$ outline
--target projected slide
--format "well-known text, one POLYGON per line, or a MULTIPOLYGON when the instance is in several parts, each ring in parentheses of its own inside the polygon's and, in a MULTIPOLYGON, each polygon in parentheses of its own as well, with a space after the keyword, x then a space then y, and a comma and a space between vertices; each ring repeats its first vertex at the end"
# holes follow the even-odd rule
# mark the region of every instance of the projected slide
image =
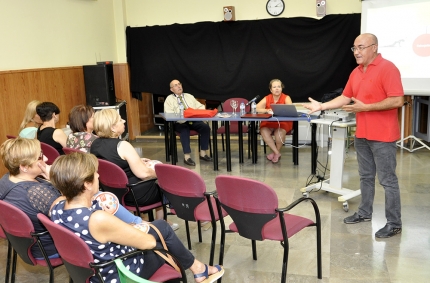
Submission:
POLYGON ((379 51, 383 57, 395 63, 401 73, 405 90, 413 90, 428 91, 430 96, 430 0, 412 0, 408 1, 400 0, 372 0, 362 2, 362 32, 367 32, 375 34, 378 38, 379 42, 379 51))

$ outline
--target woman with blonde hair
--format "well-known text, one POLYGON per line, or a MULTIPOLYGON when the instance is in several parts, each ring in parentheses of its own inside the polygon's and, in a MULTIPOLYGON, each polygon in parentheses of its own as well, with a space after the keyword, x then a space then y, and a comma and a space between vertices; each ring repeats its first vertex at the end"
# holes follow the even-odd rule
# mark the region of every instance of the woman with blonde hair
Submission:
POLYGON ((36 107, 42 102, 37 100, 32 100, 34 101, 29 102, 26 108, 24 115, 24 117, 21 123, 19 130, 19 137, 34 139, 36 136, 37 130, 43 122, 41 120, 39 116, 36 112, 36 107))
MULTIPOLYGON (((123 169, 127 176, 129 183, 136 183, 140 181, 153 179, 153 181, 141 183, 133 189, 138 205, 143 206, 153 204, 161 201, 158 184, 155 182, 157 177, 154 169, 151 167, 152 161, 148 159, 140 157, 134 148, 129 142, 118 139, 125 132, 125 119, 124 121, 115 109, 103 109, 95 113, 93 125, 96 134, 99 138, 94 140, 89 151, 97 157, 111 162, 117 165, 123 169)), ((132 206, 135 204, 131 194, 127 194, 124 199, 126 204, 132 206)), ((160 207, 156 209, 156 219, 163 219, 163 209, 160 207)), ((175 230, 179 228, 178 224, 172 222, 171 226, 175 230)))

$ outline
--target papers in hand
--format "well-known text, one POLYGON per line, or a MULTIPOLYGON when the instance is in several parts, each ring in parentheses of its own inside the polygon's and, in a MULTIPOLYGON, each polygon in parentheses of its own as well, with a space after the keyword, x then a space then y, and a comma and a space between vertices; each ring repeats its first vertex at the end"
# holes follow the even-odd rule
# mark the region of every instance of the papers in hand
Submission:
POLYGON ((218 113, 216 116, 220 118, 228 118, 232 116, 233 115, 225 112, 220 112, 222 113, 218 113))

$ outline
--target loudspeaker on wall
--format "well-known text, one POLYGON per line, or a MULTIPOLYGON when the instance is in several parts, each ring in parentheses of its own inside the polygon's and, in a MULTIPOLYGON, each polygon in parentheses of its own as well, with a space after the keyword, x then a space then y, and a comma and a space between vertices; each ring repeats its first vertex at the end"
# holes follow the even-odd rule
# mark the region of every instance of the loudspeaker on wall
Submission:
POLYGON ((235 21, 235 7, 233 6, 225 6, 224 8, 223 6, 224 20, 225 21, 235 21))
POLYGON ((318 17, 322 17, 326 15, 326 10, 327 0, 316 0, 316 13, 318 17))
POLYGON ((86 95, 86 103, 94 107, 103 106, 110 106, 115 105, 116 101, 115 92, 113 70, 113 64, 99 64, 97 65, 91 65, 83 66, 85 87, 86 95))

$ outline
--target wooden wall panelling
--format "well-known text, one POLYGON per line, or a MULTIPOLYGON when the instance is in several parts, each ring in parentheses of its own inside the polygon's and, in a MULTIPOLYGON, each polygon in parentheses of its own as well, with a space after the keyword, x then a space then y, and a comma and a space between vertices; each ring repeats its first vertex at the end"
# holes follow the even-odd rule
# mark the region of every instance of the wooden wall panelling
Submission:
MULTIPOLYGON (((12 71, 4 71, 0 72, 0 96, 1 110, 0 116, 2 123, 2 127, 0 127, 0 142, 3 143, 6 139, 6 134, 10 134, 17 135, 24 113, 26 105, 32 100, 49 101, 53 102, 59 107, 61 112, 58 127, 64 127, 68 120, 68 113, 73 106, 86 103, 82 66, 72 67, 20 70, 12 71)), ((3 174, 7 171, 1 165, 0 173, 3 174)))

